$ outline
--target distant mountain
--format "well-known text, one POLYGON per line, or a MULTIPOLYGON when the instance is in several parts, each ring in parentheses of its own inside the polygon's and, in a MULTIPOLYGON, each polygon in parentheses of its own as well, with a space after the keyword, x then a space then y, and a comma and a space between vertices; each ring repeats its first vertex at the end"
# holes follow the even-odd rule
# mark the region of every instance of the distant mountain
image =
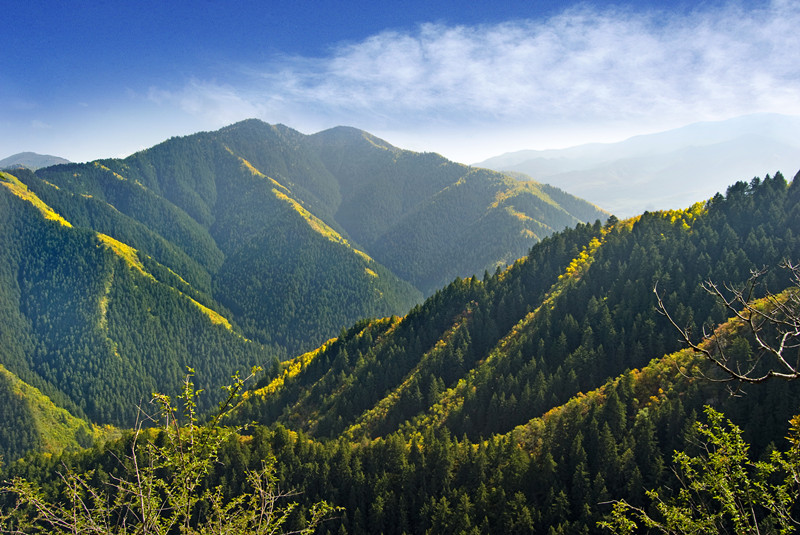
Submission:
POLYGON ((337 128, 308 137, 288 127, 250 120, 215 131, 171 139, 129 157, 47 167, 32 171, 23 167, 0 175, 0 318, 0 363, 17 379, 89 423, 129 425, 136 414, 136 407, 154 391, 173 393, 188 365, 197 371, 199 385, 211 393, 203 403, 209 406, 233 373, 312 349, 360 319, 404 314, 447 281, 498 269, 524 255, 530 247, 555 231, 587 221, 605 220, 606 213, 557 189, 531 182, 523 183, 499 173, 453 163, 437 155, 406 152, 357 129, 337 128))
POLYGON ((70 161, 56 156, 38 154, 33 152, 23 152, 8 157, 4 159, 0 160, 0 169, 8 169, 20 167, 24 167, 33 170, 54 165, 70 163, 70 161))
POLYGON ((649 210, 679 208, 699 199, 706 199, 725 187, 733 177, 744 180, 781 170, 793 172, 800 168, 800 118, 773 114, 755 114, 725 121, 698 123, 674 130, 648 135, 637 136, 618 143, 584 145, 560 150, 520 151, 492 158, 475 165, 503 171, 515 171, 563 189, 597 204, 618 216, 627 217, 649 210))
POLYGON ((310 144, 338 183, 341 199, 334 217, 357 242, 362 244, 379 261, 429 295, 457 276, 468 276, 494 270, 512 262, 526 253, 530 246, 556 231, 584 222, 606 219, 607 214, 595 206, 553 187, 535 182, 522 183, 502 174, 457 164, 433 153, 416 153, 395 148, 386 142, 359 130, 340 127, 310 136, 310 144))

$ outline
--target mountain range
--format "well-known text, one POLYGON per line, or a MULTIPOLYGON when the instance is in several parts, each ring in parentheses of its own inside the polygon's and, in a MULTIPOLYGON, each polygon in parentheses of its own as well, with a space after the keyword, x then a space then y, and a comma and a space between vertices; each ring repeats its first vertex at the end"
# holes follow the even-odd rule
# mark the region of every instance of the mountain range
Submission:
POLYGON ((648 210, 679 209, 699 200, 704 200, 725 189, 732 180, 746 180, 779 170, 794 173, 800 166, 800 117, 773 114, 755 114, 722 121, 697 123, 673 130, 634 137, 618 143, 597 143, 556 150, 526 150, 509 153, 488 159, 474 165, 502 171, 522 173, 521 180, 533 178, 553 185, 593 202, 620 217, 630 217, 648 210))
MULTIPOLYGON (((787 421, 797 412, 798 382, 775 380, 743 387, 727 381, 699 355, 685 349, 673 324, 657 309, 654 288, 674 321, 689 333, 717 332, 719 347, 742 363, 765 362, 751 333, 702 282, 714 281, 721 290, 747 287, 753 273, 767 268, 752 291, 760 311, 787 301, 799 282, 780 264, 800 260, 800 174, 788 182, 781 173, 735 182, 720 192, 681 209, 652 211, 622 220, 551 187, 401 149, 356 129, 338 128, 308 136, 284 126, 249 120, 223 129, 170 140, 127 158, 0 173, 0 446, 3 480, 19 476, 42 485, 42 495, 57 501, 65 467, 100 485, 127 477, 134 433, 124 431, 147 416, 153 391, 177 395, 186 376, 203 395, 189 400, 203 416, 213 411, 232 375, 258 365, 265 367, 223 420, 240 433, 224 444, 201 484, 233 503, 248 487, 246 473, 273 459, 276 487, 295 490, 298 507, 286 518, 286 529, 302 530, 304 514, 320 499, 343 509, 317 529, 321 533, 598 533, 614 499, 648 509, 648 488, 668 494, 684 482, 673 469, 673 452, 706 453, 693 430, 707 405, 721 410, 740 427, 755 460, 786 449, 787 421)), ((0 515, 15 508, 9 493, 0 493, 0 515)), ((152 430, 153 446, 168 440, 162 431, 152 430)))
POLYGON ((756 268, 772 266, 766 286, 776 293, 791 284, 787 274, 776 267, 784 260, 800 258, 800 241, 794 231, 800 223, 800 179, 788 185, 781 174, 751 183, 740 182, 707 202, 682 210, 654 212, 621 221, 613 218, 606 224, 583 224, 551 236, 532 248, 529 254, 495 277, 458 279, 401 318, 389 318, 358 323, 334 341, 283 365, 293 372, 262 383, 241 407, 246 420, 255 419, 269 425, 276 421, 320 438, 344 436, 355 441, 399 433, 409 437, 432 426, 472 440, 509 432, 583 392, 593 391, 627 370, 647 366, 651 360, 680 349, 678 334, 665 318, 656 313, 653 289, 657 285, 677 322, 693 332, 725 322, 727 310, 702 288, 703 281, 715 281, 739 288, 756 268))
MULTIPOLYGON (((303 512, 320 499, 344 509, 317 530, 321 533, 606 533, 596 524, 611 511, 611 501, 622 499, 636 507, 650 508, 646 490, 658 489, 664 496, 681 487, 684 474, 673 470, 673 452, 709 453, 694 430, 706 405, 721 410, 742 429, 753 459, 767 459, 774 449, 785 450, 787 422, 797 411, 798 383, 778 380, 742 387, 708 379, 725 379, 700 356, 683 348, 674 326, 656 309, 655 286, 673 319, 692 333, 717 332, 719 345, 743 364, 760 355, 752 335, 702 283, 711 280, 723 288, 744 288, 754 271, 769 266, 753 294, 789 295, 798 288, 780 262, 800 258, 800 178, 788 181, 780 174, 729 185, 725 192, 681 210, 649 212, 630 219, 580 224, 545 238, 511 266, 491 274, 455 279, 403 315, 360 320, 317 348, 269 368, 234 408, 226 425, 246 425, 241 436, 226 443, 203 485, 232 497, 246 489, 245 473, 274 458, 276 485, 298 491, 298 512, 287 519, 287 528, 301 529, 303 512)), ((99 480, 124 477, 129 435, 75 454, 31 456, 5 470, 8 477, 22 475, 58 490, 56 475, 64 465, 99 480)), ((19 406, 26 396, 9 396, 3 408, 15 422, 25 422, 35 410, 19 406)), ((78 427, 73 432, 85 445, 101 437, 78 427)), ((41 438, 24 434, 16 440, 41 449, 41 438)), ((758 311, 785 301, 779 296, 756 304, 758 311)), ((22 389, 12 376, 0 384, 13 393, 22 389)), ((30 426, 13 427, 18 436, 30 426)), ((62 225, 53 212, 51 226, 62 225)), ((108 303, 110 325, 114 296, 108 303)))
POLYGON ((703 281, 716 281, 720 288, 745 288, 754 270, 770 265, 752 296, 797 292, 797 280, 779 266, 783 259, 800 259, 800 177, 789 183, 778 174, 731 185, 725 192, 681 210, 651 212, 631 219, 580 225, 548 237, 507 270, 493 276, 455 280, 405 316, 358 322, 331 342, 285 363, 260 381, 234 411, 235 421, 261 423, 250 444, 231 448, 225 458, 250 460, 266 450, 276 455, 283 485, 304 491, 309 503, 322 498, 346 509, 323 533, 607 533, 596 525, 611 512, 611 500, 624 499, 635 507, 649 508, 645 490, 656 489, 669 496, 689 478, 673 469, 674 452, 707 453, 694 429, 707 405, 723 411, 741 428, 755 458, 766 459, 773 449, 785 450, 788 421, 799 410, 797 381, 735 386, 699 355, 682 348, 678 332, 656 308, 655 286, 671 316, 690 333, 717 332, 719 345, 743 365, 767 359, 741 322, 702 286, 703 281))
POLYGON ((0 308, 2 315, 0 361, 7 371, 72 413, 94 424, 130 425, 136 417, 136 407, 153 392, 174 390, 187 366, 196 369, 201 386, 215 393, 205 403, 212 404, 219 386, 234 373, 313 349, 362 318, 402 315, 449 280, 502 269, 547 235, 583 221, 605 220, 606 214, 592 205, 546 185, 519 182, 500 173, 456 164, 436 155, 403 151, 365 132, 350 128, 336 128, 309 137, 287 127, 250 120, 223 129, 169 140, 127 158, 14 170, 0 178, 0 211, 3 228, 0 240, 0 308))

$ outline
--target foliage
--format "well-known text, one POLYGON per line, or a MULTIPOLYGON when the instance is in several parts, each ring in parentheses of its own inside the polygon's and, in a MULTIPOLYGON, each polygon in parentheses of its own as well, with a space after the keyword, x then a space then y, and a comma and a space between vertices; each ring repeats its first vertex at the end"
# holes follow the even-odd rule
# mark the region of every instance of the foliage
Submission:
MULTIPOLYGON (((547 230, 536 214, 558 209, 530 185, 511 187, 503 176, 446 162, 437 155, 408 153, 350 128, 310 136, 251 120, 218 132, 175 139, 126 159, 31 172, 22 181, 40 200, 75 226, 71 229, 46 221, 36 207, 0 187, 0 210, 8 214, 0 242, 0 356, 13 373, 79 415, 122 420, 128 401, 177 377, 188 363, 211 385, 240 367, 312 349, 283 367, 276 365, 236 408, 233 423, 264 423, 224 442, 202 483, 200 495, 218 488, 225 503, 255 490, 245 474, 272 458, 277 487, 299 489, 303 497, 285 525, 301 530, 300 514, 319 500, 346 507, 339 520, 319 526, 319 533, 592 533, 610 507, 597 505, 616 496, 654 516, 644 489, 656 489, 667 503, 680 483, 666 466, 673 450, 698 455, 684 439, 704 405, 711 404, 739 425, 753 459, 766 460, 796 408, 798 382, 771 382, 741 398, 700 380, 701 359, 681 348, 670 322, 657 314, 652 289, 657 280, 663 303, 680 326, 717 326, 726 347, 744 356, 758 352, 754 340, 726 317, 731 313, 700 286, 709 279, 741 288, 754 268, 800 257, 800 179, 788 184, 780 174, 733 186, 707 203, 684 210, 646 213, 632 220, 578 225, 541 240, 507 269, 491 263, 482 277, 457 278, 436 292, 436 278, 458 253, 471 256, 470 270, 502 257, 488 250, 526 248, 547 230), (432 286, 430 298, 409 310, 386 265, 405 267, 407 277, 432 286), (134 248, 151 281, 98 241, 98 231, 134 248), (231 330, 215 325, 182 293, 230 320, 231 330), (405 315, 356 321, 351 316, 382 316, 381 302, 405 315)), ((5 465, 3 477, 23 477, 54 498, 65 483, 53 475, 67 466, 99 483, 119 473, 119 460, 131 460, 130 439, 52 457, 35 455, 5 465)), ((764 290, 776 296, 792 283, 780 269, 763 274, 764 290)))
POLYGON ((787 452, 772 451, 769 461, 752 461, 748 455, 748 446, 743 439, 741 429, 725 420, 722 414, 707 406, 706 412, 708 424, 696 423, 695 428, 700 441, 697 456, 682 451, 675 454, 676 473, 680 486, 676 495, 665 499, 657 489, 647 492, 657 514, 652 515, 643 508, 635 507, 623 500, 616 502, 610 518, 598 524, 618 534, 632 534, 641 526, 653 532, 669 534, 719 534, 723 533, 752 534, 768 532, 793 533, 798 525, 798 497, 800 493, 800 415, 792 419, 788 438, 790 446, 787 452))
POLYGON ((55 455, 66 449, 77 449, 91 446, 94 442, 119 437, 119 431, 110 427, 91 426, 81 419, 74 416, 64 409, 57 406, 37 389, 27 384, 0 365, 0 421, 4 422, 0 430, 0 460, 12 462, 33 451, 40 451, 55 455))
MULTIPOLYGON (((360 319, 406 313, 423 298, 458 275, 471 275, 512 262, 543 236, 579 221, 533 184, 521 184, 499 174, 449 162, 440 156, 401 151, 362 132, 339 129, 313 136, 256 121, 246 121, 221 130, 172 139, 126 158, 55 166, 36 170, 20 169, 0 177, 0 347, 0 364, 75 415, 100 424, 133 425, 133 407, 153 391, 172 392, 187 365, 196 368, 205 388, 223 383, 232 371, 309 351, 360 319)), ((585 215, 605 217, 587 203, 562 195, 560 199, 585 215)))
MULTIPOLYGON (((160 432, 138 425, 129 441, 129 451, 121 462, 125 465, 122 475, 111 475, 106 482, 97 484, 94 470, 82 473, 68 470, 61 477, 61 498, 52 499, 38 486, 17 476, 2 490, 13 495, 16 502, 13 508, 0 512, 0 531, 7 533, 101 533, 105 534, 230 533, 275 533, 282 531, 297 503, 282 503, 290 494, 277 490, 274 464, 268 459, 264 459, 262 468, 244 473, 249 489, 230 499, 221 487, 204 488, 203 483, 218 461, 220 450, 227 441, 236 440, 236 430, 222 425, 222 420, 246 381, 236 376, 215 416, 206 423, 199 423, 196 398, 199 393, 193 386, 191 370, 184 383, 179 406, 174 406, 168 396, 157 394, 153 397, 159 411, 147 419, 164 426, 160 432)), ((293 533, 311 533, 321 521, 336 509, 324 502, 312 504, 306 525, 293 533)))

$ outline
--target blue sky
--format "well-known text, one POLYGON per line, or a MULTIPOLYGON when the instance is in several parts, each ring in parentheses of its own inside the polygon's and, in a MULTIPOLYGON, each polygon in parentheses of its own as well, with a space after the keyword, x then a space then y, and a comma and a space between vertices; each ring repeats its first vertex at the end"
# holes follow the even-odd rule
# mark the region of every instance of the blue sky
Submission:
POLYGON ((800 3, 791 0, 767 2, 628 2, 480 1, 472 2, 210 1, 71 2, 32 0, 5 5, 0 56, 0 158, 23 151, 53 154, 77 161, 124 156, 173 136, 214 129, 251 116, 309 133, 342 124, 367 130, 402 148, 436 152, 469 164, 503 152, 528 148, 557 148, 592 141, 612 141, 704 120, 718 120, 756 112, 800 113, 800 3))

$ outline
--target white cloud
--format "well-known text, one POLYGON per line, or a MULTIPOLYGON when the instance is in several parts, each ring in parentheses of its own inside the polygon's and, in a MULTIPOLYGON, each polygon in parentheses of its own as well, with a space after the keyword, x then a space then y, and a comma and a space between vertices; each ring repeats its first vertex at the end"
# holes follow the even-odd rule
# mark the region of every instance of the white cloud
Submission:
POLYGON ((265 111, 262 102, 263 96, 247 98, 241 90, 227 84, 220 84, 214 81, 201 81, 193 78, 185 87, 177 91, 170 91, 153 87, 149 89, 147 98, 154 103, 175 105, 185 112, 191 115, 200 115, 214 123, 227 124, 234 122, 244 117, 253 117, 262 115, 265 111))
POLYGON ((729 113, 774 106, 774 89, 785 103, 796 108, 800 91, 800 40, 792 30, 800 20, 800 4, 776 2, 766 8, 746 11, 736 5, 717 10, 670 17, 657 13, 644 14, 622 11, 599 11, 588 7, 572 9, 546 21, 520 21, 488 26, 471 27, 424 24, 414 33, 383 32, 358 43, 341 46, 329 57, 284 67, 277 75, 269 76, 266 96, 279 95, 288 102, 307 102, 344 110, 368 110, 382 113, 448 111, 509 118, 520 116, 588 116, 597 118, 664 113, 729 113))
POLYGON ((493 124, 519 130, 526 124, 531 131, 582 124, 588 128, 615 127, 630 121, 645 129, 661 124, 670 127, 697 120, 718 119, 760 111, 800 113, 800 37, 795 30, 800 24, 800 4, 787 0, 752 9, 732 4, 684 14, 576 7, 544 21, 526 20, 479 26, 421 25, 412 32, 385 31, 359 42, 339 45, 325 58, 282 58, 261 69, 252 65, 239 81, 222 84, 212 81, 193 80, 177 93, 151 89, 151 100, 176 104, 187 113, 206 116, 221 124, 252 116, 301 128, 345 124, 376 130, 400 130, 414 127, 452 129, 457 127, 493 124))

